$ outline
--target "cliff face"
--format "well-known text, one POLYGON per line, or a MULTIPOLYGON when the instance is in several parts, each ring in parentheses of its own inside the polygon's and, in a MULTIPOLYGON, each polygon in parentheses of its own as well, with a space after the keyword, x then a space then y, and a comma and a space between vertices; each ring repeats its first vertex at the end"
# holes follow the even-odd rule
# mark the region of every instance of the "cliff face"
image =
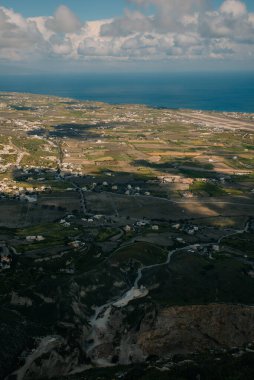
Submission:
POLYGON ((171 353, 190 353, 196 351, 202 352, 208 349, 218 349, 222 348, 239 347, 254 340, 254 307, 231 305, 226 305, 213 304, 209 305, 174 307, 160 310, 152 329, 148 328, 145 318, 142 324, 137 339, 137 344, 146 354, 162 356, 171 353))
MULTIPOLYGON (((100 343, 95 346, 90 352, 92 361, 98 362, 102 359, 106 362, 112 362, 112 360, 118 360, 121 364, 125 364, 144 361, 148 356, 155 355, 163 358, 171 354, 201 352, 212 349, 228 349, 234 347, 240 347, 254 341, 254 307, 250 306, 231 305, 221 304, 212 304, 208 305, 188 306, 178 306, 166 308, 159 310, 143 310, 143 315, 134 323, 128 325, 126 317, 130 313, 136 313, 130 306, 124 312, 119 310, 112 310, 107 325, 107 329, 101 334, 97 330, 97 336, 100 336, 100 343)), ((138 315, 141 310, 139 305, 138 315)))

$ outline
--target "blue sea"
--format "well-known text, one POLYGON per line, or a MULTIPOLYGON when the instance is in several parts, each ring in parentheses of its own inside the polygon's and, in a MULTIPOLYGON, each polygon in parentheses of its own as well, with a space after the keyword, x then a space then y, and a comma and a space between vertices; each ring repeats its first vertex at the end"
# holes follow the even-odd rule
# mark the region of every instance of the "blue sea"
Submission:
POLYGON ((0 75, 0 91, 26 92, 30 93, 54 95, 62 97, 66 97, 83 100, 101 101, 114 104, 125 103, 129 104, 137 103, 156 107, 181 108, 222 111, 254 112, 254 72, 239 72, 221 73, 180 73, 164 74, 160 73, 144 74, 70 74, 48 75, 0 75))

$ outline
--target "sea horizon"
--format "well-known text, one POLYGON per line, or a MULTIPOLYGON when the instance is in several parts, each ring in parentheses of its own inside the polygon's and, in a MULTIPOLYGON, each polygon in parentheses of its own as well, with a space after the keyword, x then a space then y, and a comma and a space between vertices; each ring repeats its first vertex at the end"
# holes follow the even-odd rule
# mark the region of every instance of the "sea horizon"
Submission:
POLYGON ((153 107, 177 109, 191 109, 224 112, 254 113, 254 72, 238 72, 208 72, 140 73, 119 73, 53 74, 16 74, 0 75, 0 92, 16 92, 49 95, 86 101, 95 101, 113 104, 142 104, 153 107))

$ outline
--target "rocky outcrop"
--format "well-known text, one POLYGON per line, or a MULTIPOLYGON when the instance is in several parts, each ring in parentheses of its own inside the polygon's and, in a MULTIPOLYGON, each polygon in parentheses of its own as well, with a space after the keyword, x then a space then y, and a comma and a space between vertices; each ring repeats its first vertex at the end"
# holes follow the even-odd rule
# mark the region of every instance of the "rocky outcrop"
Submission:
POLYGON ((160 310, 153 328, 147 328, 147 324, 145 318, 142 322, 140 330, 137 339, 137 343, 147 355, 155 355, 162 356, 169 353, 182 353, 201 352, 210 349, 214 349, 229 348, 234 346, 239 347, 244 345, 254 340, 254 307, 234 305, 209 304, 205 305, 174 307, 160 310))
POLYGON ((59 336, 47 336, 41 340, 37 348, 32 351, 26 358, 24 365, 17 370, 9 377, 5 380, 11 379, 22 380, 49 379, 66 375, 73 369, 78 366, 79 356, 80 356, 78 348, 71 348, 63 338, 59 336))

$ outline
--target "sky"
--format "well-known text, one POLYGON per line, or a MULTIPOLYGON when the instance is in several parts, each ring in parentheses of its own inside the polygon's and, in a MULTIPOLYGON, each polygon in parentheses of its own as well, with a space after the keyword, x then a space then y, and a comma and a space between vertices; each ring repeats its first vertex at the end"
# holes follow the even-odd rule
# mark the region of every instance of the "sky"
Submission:
MULTIPOLYGON (((58 7, 63 4, 67 6, 83 20, 94 20, 106 18, 117 17, 123 15, 124 10, 127 6, 130 7, 135 8, 135 3, 129 3, 125 0, 70 0, 66 1, 62 0, 45 0, 41 1, 29 0, 0 0, 0 5, 13 9, 26 17, 34 17, 40 15, 47 16, 51 16, 58 7)), ((245 3, 249 9, 254 11, 254 0, 246 0, 245 3)), ((211 5, 215 10, 223 1, 221 0, 211 1, 211 5)), ((190 0, 186 0, 187 3, 190 0)))
POLYGON ((0 0, 0 72, 4 74, 18 69, 22 72, 49 72, 132 71, 212 70, 254 70, 254 0, 248 0, 52 0, 0 0))

